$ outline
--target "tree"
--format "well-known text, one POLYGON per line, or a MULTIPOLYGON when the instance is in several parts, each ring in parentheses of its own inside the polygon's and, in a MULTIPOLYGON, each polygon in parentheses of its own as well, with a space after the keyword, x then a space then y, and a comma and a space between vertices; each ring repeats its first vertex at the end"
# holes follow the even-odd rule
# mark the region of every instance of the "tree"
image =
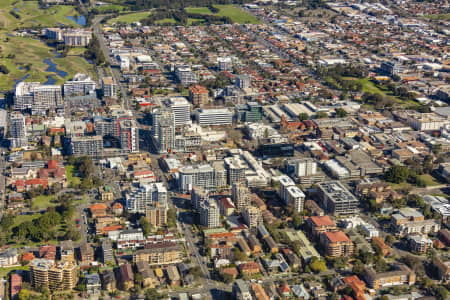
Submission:
POLYGON ((353 270, 352 268, 353 273, 357 274, 355 275, 359 275, 363 272, 364 268, 364 264, 359 260, 356 260, 353 265, 353 270))
POLYGON ((26 300, 30 299, 30 291, 26 289, 22 288, 19 293, 18 295, 18 299, 21 300, 26 300))
POLYGON ((309 115, 305 113, 300 113, 298 116, 299 120, 302 121, 307 120, 309 119, 309 115))
POLYGON ((316 117, 318 119, 322 118, 326 118, 328 115, 327 113, 323 112, 317 112, 316 117))
POLYGON ((246 261, 248 258, 248 256, 237 247, 235 247, 234 250, 234 256, 237 261, 246 261))
POLYGON ((144 236, 148 236, 151 230, 151 225, 148 220, 147 220, 145 216, 141 216, 140 220, 139 218, 139 223, 142 228, 142 229, 144 236))
POLYGON ((170 208, 167 213, 167 225, 170 229, 171 228, 176 226, 176 210, 174 208, 170 208))
POLYGON ((396 240, 394 236, 390 234, 388 234, 385 239, 385 243, 389 246, 392 246, 396 240))
POLYGON ((302 222, 302 217, 300 215, 296 214, 295 215, 293 218, 293 224, 296 229, 297 229, 301 226, 302 222))
POLYGON ((442 148, 442 145, 440 144, 435 144, 434 146, 433 144, 432 151, 435 155, 437 155, 441 152, 442 148))
POLYGON ((396 165, 392 167, 385 173, 384 179, 389 182, 396 183, 401 183, 405 181, 408 177, 410 173, 409 172, 407 167, 405 166, 400 166, 396 165))
POLYGON ((337 117, 342 118, 347 117, 348 115, 347 111, 346 111, 342 108, 338 108, 335 110, 336 114, 337 117))
POLYGON ((231 284, 234 280, 234 279, 233 275, 229 274, 222 274, 222 279, 225 284, 231 284))
POLYGON ((309 264, 310 269, 315 273, 318 273, 326 271, 326 265, 325 261, 316 257, 312 257, 309 264))

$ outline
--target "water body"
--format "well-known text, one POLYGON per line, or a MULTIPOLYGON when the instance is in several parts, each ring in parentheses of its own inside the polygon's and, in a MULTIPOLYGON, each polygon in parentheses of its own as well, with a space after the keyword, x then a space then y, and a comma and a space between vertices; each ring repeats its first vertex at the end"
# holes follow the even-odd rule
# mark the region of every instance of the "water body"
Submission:
POLYGON ((56 82, 56 78, 55 80, 54 75, 51 75, 47 76, 47 81, 43 84, 46 85, 54 85, 56 82))
MULTIPOLYGON (((44 62, 45 63, 49 66, 48 67, 46 70, 47 72, 51 72, 55 73, 59 76, 63 78, 67 76, 68 74, 65 72, 61 70, 57 69, 57 65, 50 60, 52 59, 45 59, 44 62)), ((46 85, 52 85, 56 83, 56 78, 55 80, 54 75, 51 75, 47 76, 47 81, 43 84, 46 85)), ((54 52, 57 53, 56 58, 60 56, 60 53, 54 52)))
POLYGON ((67 18, 73 21, 79 25, 80 26, 85 27, 86 25, 86 19, 84 15, 81 15, 77 16, 67 16, 67 18))

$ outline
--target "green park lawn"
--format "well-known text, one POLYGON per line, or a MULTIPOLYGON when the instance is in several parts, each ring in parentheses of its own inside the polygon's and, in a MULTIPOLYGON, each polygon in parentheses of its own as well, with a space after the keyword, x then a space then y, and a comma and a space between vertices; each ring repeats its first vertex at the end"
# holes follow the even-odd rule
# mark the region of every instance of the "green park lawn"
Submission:
POLYGON ((428 174, 422 174, 424 175, 419 175, 419 176, 424 182, 427 187, 430 186, 434 186, 442 184, 438 182, 432 175, 428 174))
POLYGON ((14 217, 14 221, 13 228, 19 225, 24 222, 28 221, 32 221, 40 217, 42 215, 38 213, 39 214, 25 215, 18 215, 14 217))
POLYGON ((210 11, 208 7, 189 7, 185 9, 188 13, 207 14, 213 14, 217 16, 222 16, 231 18, 233 22, 241 24, 255 24, 259 23, 258 19, 252 15, 237 7, 232 5, 214 5, 214 7, 219 9, 219 12, 215 14, 210 11))
POLYGON ((111 10, 124 11, 126 8, 124 6, 116 4, 110 4, 106 5, 100 6, 94 8, 100 12, 100 13, 111 10))
POLYGON ((169 23, 173 24, 176 23, 176 20, 172 18, 163 18, 165 19, 158 20, 154 23, 159 24, 165 24, 169 23))
POLYGON ((45 209, 51 206, 55 206, 56 205, 50 202, 56 197, 53 196, 41 195, 36 197, 35 197, 32 202, 32 209, 35 210, 45 209))
POLYGON ((19 270, 23 270, 27 271, 29 270, 29 266, 16 266, 12 267, 8 267, 0 268, 0 278, 3 278, 11 272, 14 271, 19 270))
POLYGON ((450 20, 450 13, 445 13, 447 14, 437 14, 425 15, 425 18, 432 20, 435 20, 446 21, 450 20))
POLYGON ((71 185, 75 186, 80 184, 81 182, 81 181, 80 177, 75 176, 74 173, 74 167, 73 165, 70 165, 66 166, 66 175, 69 185, 71 185))

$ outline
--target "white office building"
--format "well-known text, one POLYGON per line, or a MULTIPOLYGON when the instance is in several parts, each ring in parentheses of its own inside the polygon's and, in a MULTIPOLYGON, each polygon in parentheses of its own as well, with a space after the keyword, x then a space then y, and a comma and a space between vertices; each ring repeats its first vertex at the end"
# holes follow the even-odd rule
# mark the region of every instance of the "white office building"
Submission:
POLYGON ((233 114, 228 108, 219 108, 215 109, 199 109, 196 114, 196 118, 200 126, 207 126, 226 125, 230 125, 232 124, 232 120, 233 114))
POLYGON ((168 106, 170 107, 174 114, 175 124, 175 126, 181 126, 188 125, 192 124, 191 117, 190 118, 191 109, 191 105, 187 100, 186 98, 182 97, 171 97, 168 101, 168 106))

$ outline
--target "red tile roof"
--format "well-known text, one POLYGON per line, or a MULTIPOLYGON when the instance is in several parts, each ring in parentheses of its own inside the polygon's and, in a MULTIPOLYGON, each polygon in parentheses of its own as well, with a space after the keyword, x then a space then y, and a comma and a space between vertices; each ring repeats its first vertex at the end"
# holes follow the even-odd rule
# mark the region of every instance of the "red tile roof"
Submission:
POLYGON ((313 222, 315 226, 335 226, 335 224, 331 219, 329 216, 325 215, 326 216, 314 216, 310 217, 311 221, 313 222))
POLYGON ((340 231, 336 231, 334 232, 328 232, 324 233, 328 239, 331 243, 346 242, 350 242, 350 240, 346 234, 344 232, 340 231))

